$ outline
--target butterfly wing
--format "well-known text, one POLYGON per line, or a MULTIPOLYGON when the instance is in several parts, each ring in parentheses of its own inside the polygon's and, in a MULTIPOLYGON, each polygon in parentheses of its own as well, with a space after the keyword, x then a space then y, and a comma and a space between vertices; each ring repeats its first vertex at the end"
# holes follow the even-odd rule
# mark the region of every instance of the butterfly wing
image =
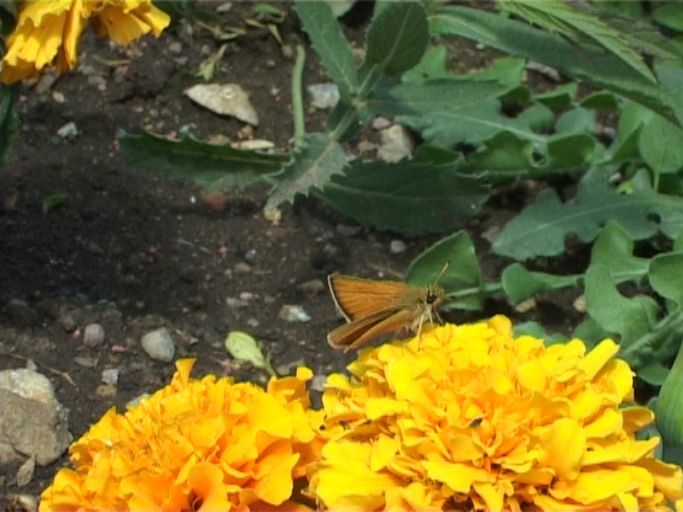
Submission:
POLYGON ((410 329, 411 325, 414 320, 415 314, 414 310, 398 310, 392 313, 378 312, 373 315, 350 322, 335 329, 328 334, 328 342, 334 349, 341 349, 345 351, 356 349, 384 335, 395 335, 406 329, 410 329))
POLYGON ((339 274, 333 274, 328 277, 328 282, 331 294, 338 309, 349 322, 359 319, 364 319, 382 311, 385 317, 387 313, 411 306, 419 301, 422 289, 397 281, 384 281, 365 279, 339 274))

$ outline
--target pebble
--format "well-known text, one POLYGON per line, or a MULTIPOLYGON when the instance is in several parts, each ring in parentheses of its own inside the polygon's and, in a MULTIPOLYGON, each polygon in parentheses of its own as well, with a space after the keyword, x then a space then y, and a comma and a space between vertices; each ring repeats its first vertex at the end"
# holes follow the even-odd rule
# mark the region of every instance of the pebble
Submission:
POLYGON ((362 227, 357 225, 352 225, 341 223, 337 224, 335 229, 338 234, 342 236, 351 238, 357 235, 362 231, 362 227))
POLYGON ((336 84, 332 83, 318 83, 307 86, 307 90, 311 97, 311 102, 312 106, 318 109, 331 109, 335 107, 339 101, 340 97, 339 90, 336 84))
POLYGON ((325 383, 328 377, 324 375, 315 375, 311 381, 309 388, 314 391, 321 392, 325 391, 325 383))
POLYGON ((248 302, 235 297, 226 297, 226 304, 229 308, 234 309, 246 308, 249 305, 248 302))
POLYGON ((390 243, 389 249, 392 254, 400 254, 406 251, 407 247, 405 243, 403 241, 399 240, 392 240, 390 243))
POLYGON ((248 326, 252 328, 256 328, 259 327, 260 323, 256 318, 250 317, 246 322, 248 326))
POLYGON ((16 476, 16 481, 17 487, 24 487, 29 484, 32 480, 34 475, 35 469, 35 457, 31 456, 21 465, 17 471, 16 476))
POLYGON ((59 307, 57 321, 64 331, 69 333, 73 332, 78 328, 78 324, 73 312, 65 306, 59 307))
POLYGON ((79 134, 79 130, 74 122, 69 122, 57 130, 57 135, 64 139, 73 139, 79 134))
POLYGON ((153 331, 149 332, 142 337, 141 344, 143 349, 152 359, 170 363, 173 359, 175 354, 175 344, 167 328, 162 327, 153 331))
POLYGON ((101 381, 105 384, 117 385, 119 377, 120 372, 118 368, 109 368, 111 369, 106 369, 102 371, 101 377, 101 381))
POLYGON ((257 251, 254 249, 250 249, 245 252, 244 257, 244 258, 248 263, 253 264, 257 262, 258 256, 257 251))
POLYGON ((101 384, 97 386, 95 391, 96 395, 103 398, 110 398, 116 396, 117 392, 116 386, 109 384, 101 384))
POLYGON ((37 95, 42 95, 46 93, 50 90, 57 79, 56 75, 49 73, 44 73, 41 77, 35 87, 35 91, 37 95))
POLYGON ((247 263, 243 262, 238 262, 234 267, 234 272, 238 274, 244 274, 249 273, 252 271, 252 267, 247 263))
POLYGON ((382 160, 388 163, 395 163, 411 156, 414 146, 413 140, 407 130, 400 125, 395 125, 380 131, 381 139, 381 145, 377 152, 377 157, 382 160))
POLYGON ((81 356, 77 356, 73 359, 76 364, 82 367, 87 368, 93 368, 97 366, 97 359, 92 357, 81 356))
POLYGON ((325 291, 326 287, 321 279, 311 279, 313 280, 306 281, 298 285, 296 288, 308 296, 313 296, 321 294, 325 291))
POLYGON ((19 299, 10 299, 5 306, 5 312, 14 321, 23 326, 32 326, 38 321, 38 313, 31 307, 30 307, 26 301, 19 299))
POLYGON ((54 91, 53 90, 52 95, 53 100, 57 103, 63 104, 66 100, 64 94, 58 91, 54 91))
POLYGON ((311 317, 305 311, 302 306, 298 305, 283 305, 278 314, 279 318, 288 322, 307 322, 311 320, 311 317))
POLYGON ((102 325, 98 323, 93 323, 87 325, 84 330, 83 341, 84 345, 91 347, 96 347, 100 345, 104 342, 105 337, 105 333, 104 329, 102 325))
POLYGON ((256 295, 251 292, 245 291, 246 292, 241 292, 239 295, 239 299, 243 301, 248 302, 254 300, 255 296, 256 295))
POLYGON ((182 43, 176 41, 176 42, 171 43, 169 46, 169 51, 172 53, 176 54, 180 54, 182 52, 183 46, 182 48, 182 43))
POLYGON ((379 116, 374 119, 372 123, 372 128, 376 130, 382 130, 387 128, 391 126, 392 122, 388 119, 384 117, 379 116))

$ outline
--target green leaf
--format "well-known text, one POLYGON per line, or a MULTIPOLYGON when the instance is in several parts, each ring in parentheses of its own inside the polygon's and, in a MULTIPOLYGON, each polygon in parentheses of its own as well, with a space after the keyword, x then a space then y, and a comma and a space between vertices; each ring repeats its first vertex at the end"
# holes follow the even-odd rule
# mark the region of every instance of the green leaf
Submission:
POLYGON ((641 126, 656 115, 650 110, 645 108, 634 102, 628 102, 622 107, 617 128, 617 137, 610 147, 608 152, 610 160, 614 162, 625 162, 639 157, 639 139, 641 126))
POLYGON ((341 17, 347 13, 355 4, 355 0, 325 0, 330 7, 333 13, 337 18, 341 17))
POLYGON ((266 209, 272 209, 285 202, 292 202, 296 196, 300 194, 307 195, 313 189, 322 189, 334 175, 342 174, 348 162, 348 158, 343 148, 340 144, 323 133, 305 134, 302 145, 294 150, 291 161, 279 172, 268 176, 268 180, 275 185, 269 195, 266 209))
POLYGON ((553 109, 558 110, 567 109, 574 105, 574 101, 578 88, 578 84, 575 82, 571 82, 559 86, 549 91, 533 95, 533 100, 539 102, 553 109))
POLYGON ((628 232, 616 222, 608 220, 592 247, 591 258, 591 264, 603 264, 610 269, 610 273, 615 284, 631 281, 635 284, 640 284, 648 272, 650 261, 644 258, 633 256, 634 242, 628 232))
POLYGON ((643 335, 651 331, 655 325, 658 308, 656 302, 649 297, 640 295, 632 298, 626 298, 618 291, 607 266, 600 264, 590 266, 585 275, 584 283, 587 312, 601 328, 610 333, 618 333, 621 337, 621 346, 622 350, 643 335))
POLYGON ((335 176, 325 187, 319 196, 332 207, 362 223, 380 228, 412 233, 444 232, 463 224, 464 219, 476 213, 488 196, 488 190, 478 177, 467 176, 458 172, 458 157, 453 153, 422 145, 413 159, 396 164, 380 162, 365 163, 359 160, 353 161, 344 175, 335 176))
POLYGON ((661 3, 656 6, 652 14, 653 19, 658 23, 666 27, 683 33, 683 5, 678 2, 675 2, 671 2, 661 3))
POLYGON ((556 133, 567 133, 571 134, 582 133, 594 133, 596 130, 596 121, 594 112, 592 112, 581 107, 577 107, 562 114, 557 121, 555 129, 556 129, 556 133))
POLYGON ((60 193, 56 194, 53 194, 44 198, 42 201, 41 208, 44 214, 46 214, 53 210, 57 209, 64 206, 68 203, 69 199, 69 195, 65 193, 60 193))
POLYGON ((641 128, 638 143, 638 148, 643 159, 650 168, 657 173, 674 173, 683 168, 683 130, 659 115, 654 115, 641 128))
POLYGON ((148 132, 138 135, 132 135, 120 130, 118 137, 121 148, 131 167, 146 171, 157 170, 174 179, 190 180, 209 190, 222 190, 234 187, 244 187, 263 180, 265 175, 278 169, 286 160, 285 156, 265 154, 206 143, 198 140, 186 133, 178 140, 173 140, 148 132))
POLYGON ((344 36, 334 13, 331 8, 332 2, 297 1, 295 9, 304 29, 308 35, 314 48, 318 54, 322 64, 329 75, 339 88, 340 94, 349 98, 358 88, 358 79, 355 62, 348 42, 344 36))
MULTIPOLYGON (((683 112, 683 105, 675 99, 680 87, 663 88, 653 83, 613 54, 583 45, 580 49, 559 35, 546 32, 532 27, 527 24, 492 13, 481 10, 462 7, 442 7, 431 19, 431 30, 434 35, 451 35, 471 39, 505 52, 535 60, 600 87, 606 88, 647 106, 661 114, 671 121, 677 122, 676 112, 683 112)), ((657 70, 657 75, 661 80, 661 73, 657 70)))
POLYGON ((259 344, 250 334, 240 331, 231 331, 224 342, 225 348, 234 359, 252 364, 254 367, 267 370, 271 375, 275 376, 276 374, 272 368, 268 359, 263 353, 259 344))
MULTIPOLYGON (((16 3, 12 0, 0 0, 0 37, 6 36, 13 30, 17 14, 16 9, 16 3)), ((0 44, 0 57, 2 57, 2 44, 0 44)))
POLYGON ((615 112, 619 110, 619 102, 617 96, 608 91, 598 91, 583 98, 580 102, 581 106, 588 109, 599 110, 611 112, 615 112))
POLYGON ((440 240, 419 255, 412 263, 406 275, 406 282, 415 285, 422 286, 434 283, 439 278, 438 282, 449 295, 461 296, 453 301, 453 306, 459 309, 472 310, 480 310, 483 303, 481 271, 472 240, 466 232, 460 231, 440 240), (446 263, 448 268, 443 270, 446 263), (443 271, 443 275, 438 275, 443 271))
POLYGON ((588 317, 575 328, 572 334, 572 338, 577 338, 583 341, 589 349, 593 348, 595 346, 602 340, 608 337, 608 333, 596 323, 594 319, 588 317))
POLYGON ((540 193, 535 204, 528 207, 506 225, 493 244, 493 252, 520 260, 538 256, 554 256, 563 253, 566 236, 575 235, 584 243, 592 241, 598 233, 602 225, 609 220, 617 221, 634 240, 642 240, 661 232, 670 238, 675 238, 683 232, 683 198, 658 194, 651 190, 637 190, 630 194, 620 194, 613 189, 602 172, 596 169, 586 174, 579 185, 577 195, 573 201, 562 203, 554 189, 545 189, 540 193))
POLYGON ((645 382, 653 386, 662 386, 670 370, 658 362, 653 362, 643 366, 638 369, 637 374, 638 377, 645 382))
POLYGON ((569 275, 565 276, 559 275, 554 275, 546 273, 529 271, 519 263, 513 263, 504 270, 501 277, 501 282, 503 290, 512 304, 517 304, 541 292, 573 286, 577 286, 580 276, 575 276, 569 275))
POLYGON ((582 39, 592 40, 605 50, 611 53, 627 65, 647 79, 656 84, 657 80, 642 58, 629 44, 628 40, 618 31, 599 18, 595 13, 588 10, 587 6, 580 8, 576 5, 558 0, 534 0, 533 2, 513 0, 502 0, 499 5, 505 10, 517 15, 550 31, 559 33, 567 37, 583 47, 582 39))
POLYGON ((542 325, 533 321, 516 323, 514 326, 514 337, 529 336, 543 340, 546 347, 566 342, 569 339, 565 336, 557 333, 548 333, 542 325))
POLYGON ((651 261, 648 276, 651 287, 661 296, 672 301, 677 305, 679 309, 683 309, 683 252, 674 252, 656 255, 651 261))
POLYGON ((12 147, 18 135, 19 126, 19 122, 15 106, 18 95, 18 86, 7 86, 0 84, 0 169, 4 168, 8 163, 12 147))
POLYGON ((427 47, 429 39, 429 29, 425 10, 421 4, 416 2, 395 2, 387 5, 372 21, 367 33, 365 61, 364 65, 367 69, 375 65, 389 75, 400 73, 411 68, 419 62, 427 47))

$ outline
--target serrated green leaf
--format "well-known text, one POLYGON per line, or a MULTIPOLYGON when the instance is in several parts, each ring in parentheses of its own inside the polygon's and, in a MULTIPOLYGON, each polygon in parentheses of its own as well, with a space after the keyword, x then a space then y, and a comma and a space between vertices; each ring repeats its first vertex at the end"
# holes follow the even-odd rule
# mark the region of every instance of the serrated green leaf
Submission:
POLYGON ((506 225, 493 244, 493 252, 520 260, 538 256, 553 256, 564 252, 564 241, 567 236, 575 235, 585 244, 593 240, 605 222, 613 220, 621 225, 635 241, 648 238, 661 231, 670 238, 676 238, 683 230, 683 198, 658 194, 651 190, 638 190, 631 194, 620 194, 613 189, 602 172, 596 169, 586 174, 579 185, 576 199, 563 204, 553 189, 545 189, 540 193, 535 204, 528 207, 514 219, 506 225))
POLYGON ((211 191, 247 186, 263 180, 266 174, 274 172, 286 161, 287 157, 278 155, 265 154, 206 143, 198 140, 186 133, 177 141, 147 132, 139 135, 132 135, 120 130, 118 137, 121 148, 131 167, 144 171, 157 170, 174 179, 190 180, 211 191))
POLYGON ((488 188, 478 177, 464 175, 458 172, 458 156, 450 152, 422 146, 413 159, 399 164, 390 164, 382 162, 365 163, 359 160, 351 162, 345 174, 336 176, 327 184, 319 196, 329 205, 359 222, 380 228, 412 233, 442 232, 461 226, 464 219, 476 213, 488 196, 488 188))
POLYGON ((625 162, 637 158, 639 154, 638 142, 642 125, 652 119, 656 114, 650 110, 634 102, 627 102, 621 109, 617 129, 617 136, 608 151, 609 157, 612 162, 625 162))
POLYGON ((269 195, 266 209, 272 209, 285 202, 292 202, 297 195, 307 195, 313 189, 322 190, 329 182, 332 177, 343 173, 348 161, 348 157, 340 144, 323 133, 305 134, 302 145, 293 152, 292 159, 280 172, 268 176, 268 179, 274 186, 269 195))
POLYGON ((585 275, 584 281, 587 312, 601 328, 610 333, 620 334, 622 350, 640 337, 653 329, 656 322, 658 307, 655 301, 646 296, 638 296, 631 298, 626 298, 618 291, 608 269, 605 265, 599 264, 590 266, 585 275))
POLYGON ((633 255, 634 244, 633 240, 625 229, 615 222, 608 221, 593 244, 591 255, 591 264, 602 264, 609 268, 613 281, 618 284, 628 281, 640 284, 647 274, 650 263, 649 259, 637 257, 633 255))
POLYGON ((318 54, 323 66, 331 78, 339 86, 340 95, 348 98, 358 90, 358 77, 355 62, 349 45, 341 30, 335 14, 331 8, 332 2, 297 1, 295 9, 304 29, 308 35, 314 48, 318 54))
POLYGON ((524 125, 529 127, 533 131, 538 133, 547 132, 552 128, 555 119, 555 115, 553 111, 545 105, 541 103, 535 103, 525 109, 516 116, 516 119, 524 125))
MULTIPOLYGON (((671 121, 678 122, 677 112, 683 113, 683 105, 675 99, 680 87, 671 86, 666 88, 659 87, 615 56, 598 49, 582 46, 580 50, 561 36, 536 29, 524 23, 482 10, 460 7, 443 7, 430 18, 432 33, 436 35, 451 35, 471 39, 505 52, 535 60, 600 87, 606 88, 647 106, 661 114, 671 121)), ((657 70, 657 75, 661 80, 661 73, 657 70)))
POLYGON ((660 116, 655 114, 643 124, 639 134, 638 145, 640 154, 647 165, 657 173, 674 173, 683 168, 683 131, 677 126, 660 116))
POLYGON ((589 11, 587 4, 581 8, 576 4, 572 4, 559 0, 534 0, 533 2, 513 0, 502 0, 499 4, 503 9, 526 19, 552 32, 557 32, 573 40, 578 44, 582 44, 582 39, 587 38, 600 45, 605 50, 611 53, 652 83, 657 83, 655 76, 645 63, 640 55, 631 48, 627 39, 618 31, 599 18, 594 11, 589 11))
POLYGON ((567 275, 567 276, 547 274, 549 273, 530 271, 518 263, 514 263, 505 268, 501 277, 501 282, 503 290, 512 304, 515 305, 541 292, 564 288, 577 285, 580 276, 567 275))
POLYGON ((683 33, 683 4, 674 1, 658 4, 656 5, 651 17, 658 23, 666 27, 683 33))
POLYGON ((18 90, 16 86, 7 86, 0 84, 0 169, 4 168, 8 163, 12 148, 18 135, 19 125, 18 117, 15 106, 18 95, 18 90))
POLYGON ((672 301, 677 305, 679 309, 683 309, 683 252, 674 252, 656 255, 651 261, 648 276, 651 287, 661 296, 672 301))
POLYGON ((562 114, 557 121, 555 128, 557 133, 567 133, 571 134, 582 133, 594 133, 596 130, 596 119, 594 113, 581 107, 577 107, 562 114))
POLYGON ((406 282, 415 285, 422 286, 434 283, 439 277, 438 282, 449 295, 461 296, 452 303, 455 308, 469 310, 480 310, 483 303, 481 271, 472 240, 466 232, 461 231, 438 241, 418 256, 412 263, 406 275, 406 282), (448 265, 445 270, 443 265, 448 265))
POLYGON ((367 33, 366 44, 365 67, 369 68, 376 65, 388 75, 400 73, 411 68, 419 62, 427 47, 429 36, 429 29, 425 9, 419 2, 391 2, 373 19, 367 33))
POLYGON ((509 132, 502 131, 489 140, 485 141, 483 147, 477 152, 469 156, 468 160, 461 168, 474 173, 485 173, 485 177, 493 182, 504 182, 521 177, 540 178, 553 174, 571 172, 583 169, 590 164, 596 144, 594 138, 584 134, 561 135, 548 137, 539 136, 539 140, 532 142, 509 132))

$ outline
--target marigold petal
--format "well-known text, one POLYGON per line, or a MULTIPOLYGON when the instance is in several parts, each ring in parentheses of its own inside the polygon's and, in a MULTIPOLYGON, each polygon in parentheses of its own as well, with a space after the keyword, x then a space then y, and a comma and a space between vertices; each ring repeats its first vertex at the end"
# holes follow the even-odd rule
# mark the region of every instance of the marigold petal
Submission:
POLYGON ((490 482, 494 481, 494 476, 485 470, 468 465, 459 463, 453 463, 443 460, 434 459, 423 461, 422 466, 426 469, 428 478, 444 483, 455 492, 462 493, 469 493, 474 482, 490 482))
POLYGON ((601 370, 605 365, 619 350, 619 346, 612 339, 605 339, 599 343, 579 362, 578 367, 585 372, 588 379, 593 379, 601 370))
POLYGON ((569 418, 563 418, 554 422, 541 436, 546 453, 544 461, 547 466, 553 468, 561 479, 574 479, 579 472, 586 446, 586 434, 578 422, 569 418))

